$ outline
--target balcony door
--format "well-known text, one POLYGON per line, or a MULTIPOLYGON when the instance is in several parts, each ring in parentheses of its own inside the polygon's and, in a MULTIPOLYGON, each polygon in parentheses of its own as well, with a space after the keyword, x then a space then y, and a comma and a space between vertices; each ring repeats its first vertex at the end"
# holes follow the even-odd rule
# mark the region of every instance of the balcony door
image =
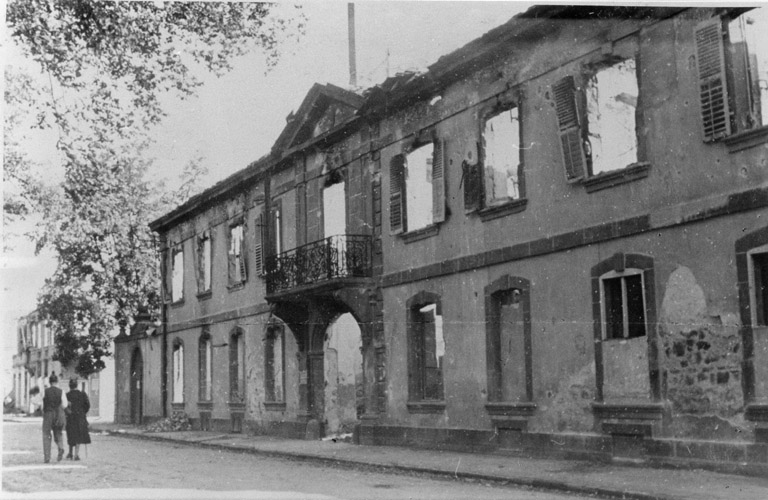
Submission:
POLYGON ((346 274, 346 261, 345 257, 346 241, 346 201, 345 184, 342 177, 341 181, 326 186, 323 191, 323 214, 324 236, 331 252, 331 263, 336 269, 332 276, 341 276, 346 274))

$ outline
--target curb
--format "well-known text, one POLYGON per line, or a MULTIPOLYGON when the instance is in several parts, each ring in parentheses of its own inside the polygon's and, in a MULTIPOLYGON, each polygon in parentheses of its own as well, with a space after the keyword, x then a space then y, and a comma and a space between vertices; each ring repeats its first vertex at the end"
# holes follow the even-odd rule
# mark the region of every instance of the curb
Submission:
POLYGON ((672 500, 676 497, 629 491, 619 491, 605 488, 574 485, 559 481, 539 479, 510 478, 483 474, 463 472, 452 472, 441 469, 436 469, 424 467, 413 467, 391 463, 379 463, 340 458, 334 458, 302 453, 277 451, 212 443, 201 441, 189 441, 154 435, 140 434, 107 430, 101 430, 101 432, 111 436, 123 437, 140 440, 171 443, 270 457, 283 458, 319 463, 332 464, 349 467, 367 467, 381 470, 424 474, 444 478, 490 482, 504 486, 515 486, 539 490, 573 493, 607 499, 638 500, 672 500))

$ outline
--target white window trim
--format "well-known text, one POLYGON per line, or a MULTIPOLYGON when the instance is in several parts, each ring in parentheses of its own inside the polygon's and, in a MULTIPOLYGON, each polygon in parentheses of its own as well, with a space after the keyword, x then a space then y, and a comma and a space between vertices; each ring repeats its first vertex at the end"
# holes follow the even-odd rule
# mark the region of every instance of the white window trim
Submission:
POLYGON ((604 280, 631 276, 640 275, 641 279, 641 288, 643 303, 644 316, 646 323, 646 338, 648 334, 647 321, 647 301, 645 287, 645 278, 642 270, 634 268, 627 268, 623 271, 611 271, 600 276, 600 300, 601 322, 601 336, 603 341, 625 341, 633 339, 626 336, 629 332, 627 298, 626 281, 622 280, 623 325, 622 326, 624 336, 620 339, 607 337, 607 332, 606 325, 607 325, 604 280))

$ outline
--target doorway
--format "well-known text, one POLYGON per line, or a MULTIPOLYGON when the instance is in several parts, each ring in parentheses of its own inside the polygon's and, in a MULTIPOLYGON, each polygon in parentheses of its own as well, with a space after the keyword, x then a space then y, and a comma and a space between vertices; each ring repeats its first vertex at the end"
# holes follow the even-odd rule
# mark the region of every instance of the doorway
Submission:
POLYGON ((143 402, 143 361, 140 349, 136 348, 133 353, 131 362, 130 391, 131 424, 138 425, 142 424, 143 402))
POLYGON ((324 353, 325 387, 325 424, 326 436, 339 436, 352 433, 365 409, 361 329, 355 319, 349 312, 339 316, 327 329, 324 353))

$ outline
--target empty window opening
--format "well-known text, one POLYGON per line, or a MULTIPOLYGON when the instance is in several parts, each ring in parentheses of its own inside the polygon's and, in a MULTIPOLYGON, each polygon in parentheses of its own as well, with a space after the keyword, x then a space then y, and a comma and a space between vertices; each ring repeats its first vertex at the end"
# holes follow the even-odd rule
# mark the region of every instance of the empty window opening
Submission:
POLYGON ((628 272, 618 276, 602 278, 604 339, 623 339, 640 337, 646 335, 645 302, 643 287, 643 278, 641 272, 628 272))
POLYGON ((244 282, 246 279, 245 254, 244 249, 244 225, 241 223, 230 227, 230 246, 228 255, 230 284, 236 284, 244 282))
POLYGON ((638 161, 638 148, 636 130, 636 112, 639 93, 634 59, 628 59, 596 72, 586 84, 588 135, 588 149, 587 156, 591 153, 592 167, 592 174, 623 168, 638 161))
POLYGON ((359 325, 352 314, 346 313, 336 318, 326 330, 326 340, 324 352, 325 387, 324 392, 326 431, 327 435, 352 433, 365 409, 362 346, 362 335, 359 325))
POLYGON ((198 292, 205 292, 211 290, 211 273, 212 269, 211 248, 211 240, 210 233, 207 231, 198 237, 198 292))
POLYGON ((437 305, 433 303, 415 307, 411 314, 412 363, 411 367, 412 373, 411 400, 443 401, 444 397, 443 366, 445 351, 442 316, 437 313, 437 305))
POLYGON ((751 277, 750 275, 752 293, 753 323, 758 326, 768 326, 768 253, 767 249, 759 253, 751 253, 751 277))
POLYGON ((174 344, 172 358, 172 370, 173 376, 172 385, 172 403, 184 403, 184 351, 182 341, 178 341, 174 344))
POLYGON ((501 401, 515 401, 526 400, 525 332, 524 312, 522 302, 522 292, 518 289, 510 289, 497 292, 492 295, 496 312, 494 329, 497 335, 495 343, 496 365, 498 372, 498 393, 494 396, 501 401))
POLYGON ((406 206, 408 231, 414 231, 428 226, 433 223, 433 204, 432 173, 434 145, 429 143, 415 149, 406 156, 405 175, 405 186, 407 198, 406 206))
POLYGON ((518 172, 521 158, 520 137, 520 125, 518 108, 514 107, 489 118, 485 123, 482 136, 483 152, 484 156, 483 160, 485 172, 485 196, 486 204, 490 206, 496 205, 520 198, 520 188, 518 172))
POLYGON ((737 119, 737 130, 745 130, 764 125, 768 112, 768 8, 758 8, 742 14, 728 23, 728 33, 730 40, 730 54, 732 70, 732 77, 736 88, 733 97, 735 103, 737 119))
POLYGON ((172 251, 172 272, 171 295, 172 301, 175 302, 182 300, 183 296, 184 268, 183 270, 184 263, 182 247, 178 247, 172 251))

